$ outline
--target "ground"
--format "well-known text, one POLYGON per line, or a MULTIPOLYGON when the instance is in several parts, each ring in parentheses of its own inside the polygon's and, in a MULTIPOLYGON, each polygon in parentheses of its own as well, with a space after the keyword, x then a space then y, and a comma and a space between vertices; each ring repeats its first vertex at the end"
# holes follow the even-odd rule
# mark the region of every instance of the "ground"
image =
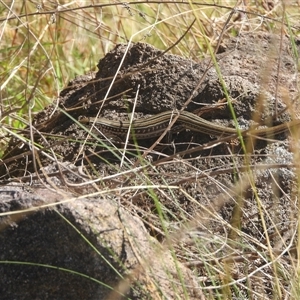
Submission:
MULTIPOLYGON (((296 113, 297 84, 296 67, 290 39, 263 33, 248 33, 230 39, 216 56, 220 72, 209 58, 202 58, 196 62, 190 59, 167 54, 144 43, 118 45, 99 61, 97 73, 80 76, 72 81, 61 93, 57 103, 47 108, 35 117, 33 123, 35 142, 45 148, 35 154, 35 165, 31 149, 25 145, 21 148, 17 139, 13 138, 4 156, 0 171, 3 186, 9 184, 10 190, 16 189, 10 181, 19 181, 25 187, 31 182, 30 188, 35 196, 35 189, 42 189, 37 173, 48 185, 66 191, 67 195, 86 196, 95 191, 112 189, 104 195, 98 195, 95 202, 109 200, 115 205, 120 206, 145 226, 147 234, 163 245, 160 255, 169 251, 165 244, 172 241, 177 256, 190 281, 198 282, 199 286, 209 287, 213 282, 201 278, 207 277, 207 266, 218 265, 230 259, 231 277, 241 281, 237 284, 240 295, 246 299, 247 283, 250 287, 254 298, 262 295, 272 300, 274 270, 268 264, 271 246, 273 255, 283 254, 277 259, 285 261, 286 271, 290 272, 294 244, 286 251, 289 242, 293 242, 297 217, 296 176, 292 169, 296 144, 296 130, 265 138, 245 138, 245 148, 239 139, 219 142, 220 138, 191 131, 183 131, 164 138, 160 144, 146 154, 144 161, 136 159, 136 155, 151 147, 157 138, 129 142, 123 166, 119 166, 125 142, 119 136, 101 144, 94 136, 87 139, 88 129, 75 120, 96 115, 100 111, 102 116, 116 120, 128 118, 128 113, 135 109, 135 117, 142 118, 164 111, 185 109, 218 124, 234 128, 235 124, 230 106, 226 104, 225 86, 232 104, 239 127, 245 129, 254 126, 268 127, 285 122, 293 118, 292 111, 296 113), (93 184, 88 184, 92 178, 102 179, 93 184), (144 189, 144 185, 154 185, 153 189, 144 189), (118 149, 110 147, 109 142, 117 145, 118 149), (161 222, 160 208, 165 218, 161 222)), ((65 214, 87 235, 91 235, 84 220, 88 220, 95 225, 97 221, 91 221, 99 210, 90 208, 88 213, 82 221, 82 212, 65 214)), ((0 241, 1 260, 22 259, 7 253, 17 252, 19 245, 13 242, 4 245, 0 241)), ((83 270, 110 285, 116 284, 120 279, 100 278, 97 270, 83 270)), ((40 193, 37 198, 43 203, 58 202, 57 193, 48 195, 47 202, 40 193)), ((127 270, 134 270, 141 261, 132 263, 127 257, 124 261, 127 270)), ((3 231, 2 237, 7 239, 15 229, 10 226, 3 231)), ((221 271, 213 275, 216 286, 222 283, 221 271)), ((2 199, 3 211, 15 210, 2 199)), ((47 219, 52 220, 52 211, 46 211, 47 219)), ((194 288, 191 293, 191 297, 199 298, 194 288)), ((38 215, 39 220, 32 222, 36 224, 42 222, 42 216, 38 215)), ((63 203, 59 211, 64 214, 65 208, 63 203)), ((23 203, 18 209, 31 206, 23 203)), ((84 299, 94 299, 93 293, 84 299)), ((80 209, 71 205, 68 210, 80 209)), ((115 262, 120 272, 125 271, 115 262)), ((62 235, 66 231, 59 226, 62 235)), ((92 243, 100 245, 96 238, 92 243)), ((118 247, 111 246, 115 252, 118 247)), ((297 48, 299 41, 294 41, 297 48)), ((164 295, 172 292, 163 291, 164 295)), ((93 263, 92 259, 85 264, 93 263)), ((95 232, 101 232, 101 227, 95 232)))

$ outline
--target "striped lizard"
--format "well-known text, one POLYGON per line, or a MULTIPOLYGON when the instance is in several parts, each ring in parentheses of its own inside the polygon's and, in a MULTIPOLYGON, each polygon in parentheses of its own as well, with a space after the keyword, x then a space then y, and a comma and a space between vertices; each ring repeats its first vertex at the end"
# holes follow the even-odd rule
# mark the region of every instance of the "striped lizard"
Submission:
MULTIPOLYGON (((121 138, 125 137, 130 127, 131 129, 130 137, 134 136, 137 139, 146 139, 160 136, 168 126, 176 114, 172 111, 166 111, 147 118, 134 120, 131 124, 130 121, 119 121, 111 120, 102 117, 98 118, 88 117, 80 119, 79 122, 85 124, 93 124, 104 134, 121 138)), ((190 112, 185 111, 181 111, 178 116, 175 126, 171 130, 173 132, 177 132, 187 129, 215 136, 224 136, 237 135, 237 129, 219 125, 204 119, 190 112)), ((258 128, 251 130, 239 130, 242 136, 252 135, 259 136, 270 136, 287 131, 291 128, 300 125, 300 119, 291 121, 275 126, 264 128, 258 128)))

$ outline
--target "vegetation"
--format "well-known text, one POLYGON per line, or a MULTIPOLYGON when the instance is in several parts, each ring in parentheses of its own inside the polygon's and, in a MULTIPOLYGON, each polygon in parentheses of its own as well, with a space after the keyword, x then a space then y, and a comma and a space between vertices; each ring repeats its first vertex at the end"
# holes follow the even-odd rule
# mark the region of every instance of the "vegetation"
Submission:
MULTIPOLYGON (((36 114, 57 100, 61 91, 78 75, 96 71, 97 62, 119 43, 136 42, 146 42, 160 49, 197 61, 209 55, 215 60, 215 49, 221 47, 223 41, 242 32, 253 32, 264 31, 279 34, 288 34, 291 40, 299 34, 299 3, 295 1, 202 1, 132 1, 124 3, 107 1, 62 1, 46 1, 41 5, 33 1, 1 1, 0 12, 0 55, 1 59, 0 72, 1 118, 0 137, 0 157, 5 152, 9 139, 13 135, 22 141, 22 135, 18 129, 24 128, 30 124, 36 114)), ((205 299, 258 299, 261 292, 252 288, 249 278, 255 277, 261 285, 261 290, 271 292, 273 299, 297 299, 299 287, 299 264, 290 253, 291 243, 297 256, 300 250, 296 231, 286 242, 283 234, 274 230, 282 244, 286 245, 286 251, 276 252, 270 242, 265 217, 266 211, 260 201, 260 197, 256 191, 256 183, 252 174, 254 166, 246 159, 245 176, 239 179, 229 195, 224 187, 224 194, 216 195, 214 211, 200 203, 203 214, 191 217, 188 212, 182 210, 180 216, 172 216, 179 222, 177 231, 173 225, 168 227, 172 213, 160 202, 161 188, 165 186, 165 182, 153 182, 146 172, 139 176, 139 184, 153 200, 155 208, 148 220, 155 220, 155 226, 165 243, 158 255, 163 255, 163 251, 171 251, 173 258, 179 262, 192 260, 196 264, 186 263, 199 278, 205 299), (239 231, 239 222, 225 225, 224 220, 218 219, 218 208, 234 195, 240 195, 242 189, 250 186, 254 193, 262 229, 266 234, 263 240, 250 241, 251 237, 244 232, 239 231), (213 235, 199 239, 195 236, 194 245, 180 244, 182 235, 201 225, 205 227, 212 214, 228 232, 229 236, 214 236, 219 249, 213 254, 210 247, 206 247, 213 235), (243 275, 235 274, 234 265, 239 261, 243 261, 246 267, 254 260, 262 257, 268 268, 259 270, 246 270, 243 275), (282 257, 286 252, 291 262, 287 268, 282 257), (262 279, 263 275, 269 276, 268 289, 262 279), (206 273, 199 274, 199 269, 206 273), (259 253, 257 249, 264 249, 259 253)), ((179 187, 167 186, 167 194, 180 209, 181 204, 174 191, 179 190, 190 202, 196 202, 195 197, 179 187)), ((297 202, 298 189, 289 195, 291 201, 297 202)), ((298 153, 296 146, 291 150, 297 162, 298 153)), ((148 172, 157 172, 155 165, 149 167, 148 172)), ((240 215, 238 210, 232 219, 239 219, 240 215)), ((292 218, 290 223, 299 223, 299 219, 292 218)), ((294 116, 296 111, 290 108, 289 115, 294 116)), ((286 99, 288 110, 292 99, 286 99)), ((295 167, 295 175, 299 178, 299 170, 295 167)), ((263 66, 267 76, 268 78, 268 66, 263 66)), ((179 282, 185 285, 184 280, 180 281, 180 271, 178 271, 179 282)), ((187 160, 182 162, 182 166, 190 164, 187 160)), ((236 201, 243 206, 243 198, 236 201)), ((140 156, 140 162, 149 163, 140 156)), ((130 170, 130 164, 124 166, 130 170)), ((297 52, 294 44, 295 57, 297 52)), ((111 192, 107 186, 107 193, 111 192)))

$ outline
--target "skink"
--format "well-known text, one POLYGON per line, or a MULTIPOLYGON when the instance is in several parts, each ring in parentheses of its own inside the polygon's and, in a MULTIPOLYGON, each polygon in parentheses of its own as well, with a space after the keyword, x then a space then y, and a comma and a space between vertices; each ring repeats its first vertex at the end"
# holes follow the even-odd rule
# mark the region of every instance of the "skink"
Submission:
MULTIPOLYGON (((163 133, 170 123, 170 122, 177 114, 172 111, 166 111, 147 118, 134 120, 130 125, 130 121, 120 121, 110 120, 106 118, 95 118, 91 117, 83 118, 78 122, 85 124, 93 124, 104 134, 119 137, 123 139, 127 134, 130 127, 131 129, 130 137, 132 138, 133 136, 137 139, 146 139, 159 136, 163 133)), ((194 131, 203 133, 214 136, 224 136, 237 135, 237 130, 233 128, 225 127, 206 120, 190 112, 185 111, 181 111, 178 116, 175 126, 172 127, 172 132, 178 132, 187 129, 194 131)), ((290 121, 282 124, 270 127, 251 130, 241 130, 241 135, 244 136, 250 135, 261 136, 270 136, 284 132, 300 124, 300 119, 298 120, 290 121)))

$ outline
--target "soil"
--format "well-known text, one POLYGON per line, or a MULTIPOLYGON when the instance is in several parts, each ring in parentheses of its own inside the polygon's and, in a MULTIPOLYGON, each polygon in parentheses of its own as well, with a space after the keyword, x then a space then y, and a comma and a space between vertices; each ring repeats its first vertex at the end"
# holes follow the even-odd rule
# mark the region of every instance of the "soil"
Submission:
MULTIPOLYGON (((60 162, 62 166, 46 176, 47 182, 52 181, 72 194, 83 195, 94 190, 94 186, 79 185, 88 180, 77 170, 82 170, 92 178, 104 178, 99 184, 101 189, 114 188, 118 192, 111 192, 111 199, 122 205, 131 214, 142 220, 149 234, 162 243, 166 240, 164 229, 174 233, 177 254, 181 263, 191 269, 198 279, 207 276, 205 266, 192 250, 197 247, 195 239, 205 245, 207 253, 215 253, 215 259, 234 253, 235 257, 247 252, 253 256, 248 260, 236 261, 232 258, 236 278, 246 278, 248 274, 265 264, 263 257, 268 256, 266 235, 275 254, 285 250, 288 242, 293 240, 297 227, 297 180, 292 168, 294 164, 294 155, 290 149, 296 147, 296 134, 285 133, 266 139, 247 139, 245 149, 239 140, 219 142, 219 138, 190 131, 179 132, 165 139, 153 150, 147 154, 142 171, 125 174, 121 172, 130 170, 136 162, 137 147, 148 149, 157 139, 131 141, 128 147, 132 154, 126 156, 124 165, 120 167, 120 152, 108 150, 109 142, 101 143, 90 135, 82 152, 82 146, 88 135, 87 129, 73 120, 98 115, 117 120, 128 119, 128 113, 135 109, 135 117, 142 118, 164 111, 185 109, 192 112, 196 111, 204 118, 225 126, 234 127, 232 110, 225 100, 224 84, 231 100, 236 118, 241 129, 251 126, 272 126, 289 120, 293 117, 291 110, 297 115, 297 70, 290 39, 264 33, 248 33, 230 39, 222 53, 216 55, 220 75, 209 57, 197 62, 179 56, 167 54, 145 43, 118 45, 98 62, 98 72, 76 77, 61 93, 55 104, 47 108, 35 117, 32 124, 35 142, 44 148, 33 157, 31 149, 25 145, 21 148, 19 139, 12 138, 4 156, 0 170, 4 184, 12 180, 18 180, 26 185, 31 179, 40 189, 40 182, 36 174, 45 179, 43 169, 50 165, 56 165, 52 158, 60 162), (162 228, 157 209, 157 200, 162 204, 162 212, 168 221, 162 228), (137 186, 144 186, 146 182, 156 187, 152 193, 137 186), (224 245, 224 236, 233 240, 224 245), (120 189, 125 186, 133 188, 125 192, 120 189), (189 258, 183 248, 190 247, 189 258), (180 227, 180 238, 175 234, 180 227), (165 184, 176 188, 164 188, 165 184)), ((272 299, 272 288, 268 276, 273 274, 272 267, 266 266, 263 271, 257 272, 259 282, 251 281, 252 290, 272 299), (261 281, 268 282, 262 291, 261 281)), ((288 271, 294 253, 291 249, 283 255, 288 271)), ((111 141, 122 151, 123 142, 114 137, 111 141)), ((299 54, 299 40, 294 43, 299 54)), ((246 289, 240 287, 241 293, 246 293, 246 289)))

